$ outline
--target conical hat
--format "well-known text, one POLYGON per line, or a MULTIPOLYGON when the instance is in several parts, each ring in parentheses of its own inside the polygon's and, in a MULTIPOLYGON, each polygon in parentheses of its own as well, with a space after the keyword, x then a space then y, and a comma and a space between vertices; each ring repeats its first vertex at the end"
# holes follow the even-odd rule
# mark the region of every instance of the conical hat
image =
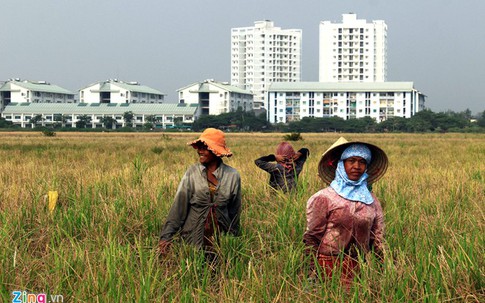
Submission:
POLYGON ((371 162, 367 168, 367 174, 370 176, 367 180, 368 184, 372 184, 381 178, 386 172, 388 165, 388 158, 384 151, 375 145, 364 142, 356 141, 349 142, 341 136, 332 146, 325 151, 322 156, 318 166, 318 173, 320 177, 325 183, 330 184, 334 179, 338 162, 344 150, 349 146, 353 144, 364 144, 371 150, 372 156, 371 162))

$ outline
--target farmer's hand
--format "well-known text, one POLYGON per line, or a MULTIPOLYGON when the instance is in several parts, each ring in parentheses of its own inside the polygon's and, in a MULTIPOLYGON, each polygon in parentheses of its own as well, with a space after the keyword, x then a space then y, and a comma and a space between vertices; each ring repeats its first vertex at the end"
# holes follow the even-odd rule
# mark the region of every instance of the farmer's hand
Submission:
POLYGON ((158 253, 159 257, 163 257, 167 255, 170 249, 171 243, 171 242, 164 240, 160 240, 157 247, 157 255, 158 253))
POLYGON ((282 155, 275 155, 276 162, 284 162, 286 159, 286 157, 282 155))

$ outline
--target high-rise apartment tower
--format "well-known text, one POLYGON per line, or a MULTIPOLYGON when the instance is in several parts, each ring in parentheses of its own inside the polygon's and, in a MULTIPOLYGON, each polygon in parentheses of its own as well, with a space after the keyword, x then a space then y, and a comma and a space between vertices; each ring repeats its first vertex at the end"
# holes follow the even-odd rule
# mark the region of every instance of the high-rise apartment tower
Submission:
POLYGON ((301 80, 301 55, 302 33, 301 29, 283 29, 274 26, 274 22, 266 20, 267 21, 258 21, 251 27, 232 28, 231 33, 231 85, 236 86, 254 93, 254 99, 253 103, 254 109, 267 108, 267 96, 264 95, 272 82, 297 82, 301 80))
POLYGON ((384 21, 380 20, 374 21, 368 23, 365 19, 357 19, 356 13, 343 14, 342 23, 333 23, 329 21, 321 21, 319 31, 319 82, 382 82, 386 81, 387 68, 387 26, 384 21))

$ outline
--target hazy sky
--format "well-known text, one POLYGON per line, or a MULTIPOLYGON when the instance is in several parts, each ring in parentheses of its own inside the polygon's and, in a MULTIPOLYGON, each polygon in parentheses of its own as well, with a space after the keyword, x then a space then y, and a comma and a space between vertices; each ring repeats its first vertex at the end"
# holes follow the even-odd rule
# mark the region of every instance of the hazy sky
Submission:
POLYGON ((75 92, 79 89, 92 83, 112 78, 128 81, 136 81, 166 93, 168 102, 177 102, 176 89, 195 82, 210 78, 219 81, 230 81, 230 28, 252 26, 257 20, 270 20, 283 29, 303 29, 302 81, 318 81, 318 34, 320 21, 327 20, 341 22, 343 13, 355 12, 360 20, 385 20, 388 27, 388 81, 413 81, 416 88, 428 96, 426 106, 436 112, 445 110, 462 111, 468 108, 474 113, 485 110, 485 99, 482 88, 485 84, 485 0, 244 0, 75 0, 2 0, 0 19, 0 81, 15 78, 47 81, 75 92))

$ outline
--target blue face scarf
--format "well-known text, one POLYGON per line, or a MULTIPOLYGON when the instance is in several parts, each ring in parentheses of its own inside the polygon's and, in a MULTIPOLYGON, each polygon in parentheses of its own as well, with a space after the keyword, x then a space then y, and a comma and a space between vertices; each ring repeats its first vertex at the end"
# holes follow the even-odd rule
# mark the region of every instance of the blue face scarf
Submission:
POLYGON ((339 195, 346 199, 353 201, 358 201, 367 204, 372 204, 374 200, 367 186, 368 174, 365 172, 357 181, 353 181, 348 178, 343 161, 354 156, 361 157, 366 160, 368 166, 371 160, 371 151, 365 144, 352 144, 344 150, 337 166, 335 178, 330 185, 339 195))

